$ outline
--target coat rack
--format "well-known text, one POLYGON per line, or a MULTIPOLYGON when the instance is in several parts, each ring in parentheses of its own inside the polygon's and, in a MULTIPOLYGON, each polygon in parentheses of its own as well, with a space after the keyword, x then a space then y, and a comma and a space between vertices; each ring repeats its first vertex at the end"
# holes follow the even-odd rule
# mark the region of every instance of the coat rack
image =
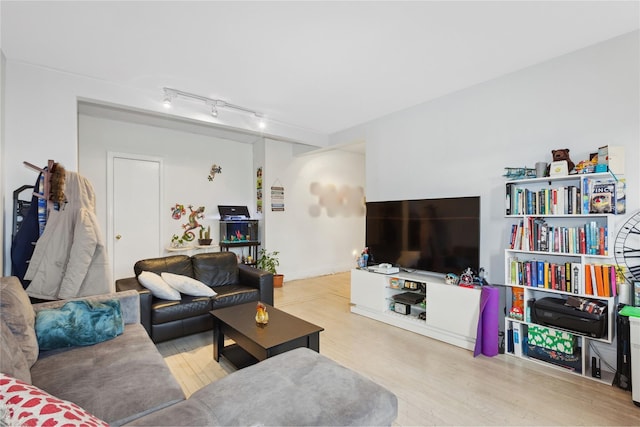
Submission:
POLYGON ((23 162, 26 166, 35 171, 43 174, 44 180, 44 185, 43 192, 39 193, 36 188, 33 194, 40 199, 46 200, 47 204, 46 214, 47 218, 50 210, 54 207, 54 203, 58 202, 58 203, 62 202, 64 198, 62 192, 57 190, 54 192, 57 194, 52 194, 53 187, 52 184, 52 177, 56 174, 61 173, 64 178, 64 168, 53 160, 48 160, 46 168, 39 167, 29 162, 25 161, 23 162))

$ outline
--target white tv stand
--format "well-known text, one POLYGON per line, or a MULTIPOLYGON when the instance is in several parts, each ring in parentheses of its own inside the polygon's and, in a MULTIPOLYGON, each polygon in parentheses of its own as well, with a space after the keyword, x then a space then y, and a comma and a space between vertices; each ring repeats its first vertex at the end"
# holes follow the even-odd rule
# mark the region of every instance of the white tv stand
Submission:
POLYGON ((473 351, 476 339, 481 289, 466 288, 447 284, 438 276, 425 274, 400 272, 395 274, 385 275, 359 269, 351 269, 351 312, 473 351), (418 284, 418 288, 426 287, 426 306, 418 304, 411 306, 411 314, 407 315, 394 312, 390 308, 394 301, 392 295, 405 292, 420 292, 420 290, 405 289, 404 284, 408 282, 418 284), (426 320, 418 318, 420 312, 426 312, 426 320))

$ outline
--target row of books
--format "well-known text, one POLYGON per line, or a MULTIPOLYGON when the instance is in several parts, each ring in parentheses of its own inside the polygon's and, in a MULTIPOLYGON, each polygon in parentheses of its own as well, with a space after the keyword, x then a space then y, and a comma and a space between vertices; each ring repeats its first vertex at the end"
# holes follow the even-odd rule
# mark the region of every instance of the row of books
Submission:
POLYGON ((579 186, 569 185, 545 188, 534 190, 523 188, 512 182, 506 184, 505 207, 505 215, 562 215, 595 214, 624 214, 626 210, 626 180, 622 178, 609 177, 605 178, 595 178, 587 175, 581 178, 579 186))
POLYGON ((582 205, 581 190, 576 186, 561 186, 554 188, 546 188, 535 191, 524 188, 519 188, 513 183, 506 183, 506 198, 505 211, 506 215, 557 215, 582 214, 582 205))
POLYGON ((612 265, 569 263, 552 263, 544 261, 532 260, 524 261, 514 257, 509 260, 510 284, 536 288, 549 289, 584 295, 589 295, 601 297, 615 297, 617 293, 616 267, 612 265))
POLYGON ((606 226, 601 226, 595 221, 590 221, 582 225, 571 227, 549 225, 543 218, 527 217, 512 225, 509 245, 510 249, 526 251, 535 251, 557 253, 597 255, 608 255, 608 231, 606 226))

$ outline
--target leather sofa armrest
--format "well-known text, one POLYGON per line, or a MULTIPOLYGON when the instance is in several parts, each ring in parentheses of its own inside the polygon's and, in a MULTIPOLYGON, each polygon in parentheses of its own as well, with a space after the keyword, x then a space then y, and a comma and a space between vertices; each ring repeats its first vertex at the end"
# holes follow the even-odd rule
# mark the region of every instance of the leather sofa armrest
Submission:
POLYGON ((140 322, 146 330, 151 338, 151 309, 153 296, 149 290, 140 284, 136 277, 130 277, 116 280, 116 291, 121 292, 133 290, 137 291, 139 295, 140 305, 140 322))
POLYGON ((239 272, 239 283, 245 285, 253 287, 258 289, 260 294, 260 301, 273 306, 274 302, 273 280, 273 276, 271 273, 243 264, 238 264, 239 272))

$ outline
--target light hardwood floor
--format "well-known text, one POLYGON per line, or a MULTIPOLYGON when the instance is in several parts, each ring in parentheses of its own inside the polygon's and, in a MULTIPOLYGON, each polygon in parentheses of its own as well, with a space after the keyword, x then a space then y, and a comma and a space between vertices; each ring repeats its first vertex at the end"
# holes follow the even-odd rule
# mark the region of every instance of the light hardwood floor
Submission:
MULTIPOLYGON (((491 358, 481 356, 474 358, 472 352, 360 316, 350 313, 350 274, 345 273, 287 282, 282 288, 275 289, 275 307, 326 328, 320 335, 320 352, 341 364, 357 371, 389 389, 398 396, 399 412, 396 425, 640 425, 640 408, 633 405, 630 392, 536 364, 502 355, 491 358)), ((158 344, 159 349, 187 395, 234 370, 221 358, 221 365, 212 360, 212 332, 207 332, 158 344)))

